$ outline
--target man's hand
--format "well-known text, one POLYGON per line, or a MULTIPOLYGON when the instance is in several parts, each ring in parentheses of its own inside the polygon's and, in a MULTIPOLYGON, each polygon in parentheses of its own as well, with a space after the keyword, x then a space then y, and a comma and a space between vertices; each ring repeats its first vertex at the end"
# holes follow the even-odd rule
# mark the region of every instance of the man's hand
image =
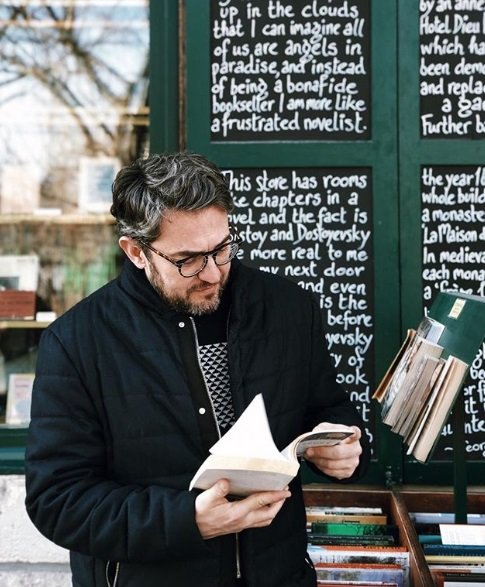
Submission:
MULTIPOLYGON (((355 426, 350 427, 341 425, 342 430, 352 430, 353 434, 344 440, 339 444, 332 446, 313 447, 306 450, 304 455, 305 459, 312 463, 324 473, 337 479, 345 479, 351 477, 358 466, 362 449, 360 442, 361 434, 361 430, 355 426)), ((335 424, 321 423, 313 431, 324 430, 329 426, 335 429, 335 424)))
POLYGON ((241 500, 229 501, 227 497, 229 490, 229 484, 227 480, 223 479, 214 484, 211 488, 199 494, 195 501, 196 523, 203 538, 208 539, 222 535, 236 533, 248 528, 264 527, 270 525, 286 499, 292 495, 288 490, 260 492, 253 494, 241 500))

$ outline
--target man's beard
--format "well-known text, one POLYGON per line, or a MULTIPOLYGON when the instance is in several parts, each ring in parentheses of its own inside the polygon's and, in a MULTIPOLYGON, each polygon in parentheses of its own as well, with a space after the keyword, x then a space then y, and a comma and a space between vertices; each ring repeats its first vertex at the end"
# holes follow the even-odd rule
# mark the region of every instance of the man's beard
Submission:
POLYGON ((190 294, 200 288, 204 288, 211 284, 201 281, 196 285, 188 289, 184 297, 175 294, 171 294, 167 292, 164 284, 156 268, 153 263, 149 261, 151 275, 147 276, 150 283, 155 290, 166 303, 179 312, 188 313, 197 316, 211 313, 217 310, 219 306, 224 288, 227 280, 220 282, 218 290, 216 294, 212 294, 210 298, 201 302, 195 303, 190 300, 190 294))

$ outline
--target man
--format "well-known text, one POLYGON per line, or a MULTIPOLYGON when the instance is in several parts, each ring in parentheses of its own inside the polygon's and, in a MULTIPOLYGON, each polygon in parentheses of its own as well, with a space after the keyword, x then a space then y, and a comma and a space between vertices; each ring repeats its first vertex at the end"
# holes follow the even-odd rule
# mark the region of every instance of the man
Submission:
POLYGON ((122 169, 114 182, 112 212, 118 224, 120 245, 128 259, 119 277, 71 309, 45 331, 39 350, 26 461, 27 510, 36 527, 49 539, 70 550, 74 587, 183 587, 191 585, 202 587, 278 587, 315 586, 315 573, 306 554, 305 515, 300 481, 296 478, 287 490, 256 493, 242 500, 230 500, 227 480, 221 479, 207 491, 188 491, 189 482, 215 441, 232 425, 257 393, 263 393, 273 436, 280 449, 301 433, 327 421, 352 427, 353 434, 339 446, 311 449, 305 454, 312 467, 335 480, 357 478, 367 461, 368 451, 358 414, 338 384, 324 342, 319 309, 308 293, 287 280, 245 267, 236 258, 239 241, 227 218, 233 203, 221 171, 203 157, 184 153, 164 156, 155 155, 122 169))

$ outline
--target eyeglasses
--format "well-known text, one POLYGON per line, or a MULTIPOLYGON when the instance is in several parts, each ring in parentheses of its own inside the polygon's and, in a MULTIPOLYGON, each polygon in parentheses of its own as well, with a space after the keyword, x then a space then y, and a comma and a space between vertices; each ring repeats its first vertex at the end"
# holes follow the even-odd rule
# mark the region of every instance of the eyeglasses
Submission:
POLYGON ((181 276, 187 278, 193 277, 203 271, 207 264, 209 257, 212 257, 217 266, 221 266, 230 262, 236 255, 239 249, 239 236, 235 233, 230 235, 230 241, 206 253, 200 253, 178 260, 174 260, 144 241, 139 242, 151 251, 176 266, 181 276))

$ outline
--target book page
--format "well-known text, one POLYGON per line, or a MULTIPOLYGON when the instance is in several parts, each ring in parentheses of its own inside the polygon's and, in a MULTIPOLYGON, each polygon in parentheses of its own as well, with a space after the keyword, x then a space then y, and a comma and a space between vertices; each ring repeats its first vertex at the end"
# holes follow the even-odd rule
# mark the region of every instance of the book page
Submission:
MULTIPOLYGON (((384 422, 393 426, 400 409, 400 404, 393 405, 398 396, 406 395, 412 385, 413 380, 417 380, 417 373, 419 372, 421 361, 423 357, 430 356, 437 358, 442 354, 443 347, 434 343, 431 343, 417 335, 403 358, 402 363, 398 367, 395 375, 390 384, 389 390, 382 404, 382 418, 384 422)), ((405 396, 403 401, 406 401, 405 396)))
POLYGON ((449 361, 446 361, 441 364, 439 374, 430 391, 428 403, 427 401, 420 416, 419 424, 413 433, 413 437, 409 439, 409 447, 407 453, 408 455, 412 454, 415 447, 419 440, 424 428, 427 424, 428 418, 434 405, 437 401, 439 394, 444 382, 448 375, 451 366, 449 361))
POLYGON ((232 427, 219 441, 214 444, 210 450, 211 454, 236 456, 245 457, 253 457, 284 460, 274 442, 269 424, 262 394, 257 394, 232 427))
POLYGON ((437 442, 448 415, 461 388, 461 385, 467 370, 467 364, 450 354, 445 364, 450 367, 446 372, 443 380, 437 392, 437 396, 432 406, 425 425, 412 452, 417 461, 425 462, 432 452, 434 447, 437 442))
POLYGON ((290 460, 302 456, 305 451, 310 447, 327 446, 335 445, 353 434, 353 430, 347 426, 343 425, 325 423, 320 425, 323 428, 305 433, 299 436, 290 443, 281 453, 286 459, 290 460))
POLYGON ((442 543, 448 545, 477 545, 481 546, 485 545, 485 526, 481 525, 459 524, 439 524, 442 543))
POLYGON ((435 378, 436 371, 440 360, 434 357, 426 356, 421 362, 420 369, 415 380, 411 383, 409 394, 405 402, 402 403, 394 426, 392 430, 404 436, 407 429, 410 429, 415 417, 419 414, 420 406, 422 406, 427 398, 431 389, 431 385, 435 378))
POLYGON ((421 322, 418 327, 417 331, 417 335, 422 337, 429 341, 434 343, 438 343, 441 336, 445 329, 444 325, 428 316, 422 318, 421 322))
POLYGON ((401 347, 398 353, 394 358, 390 366, 378 386, 372 397, 380 403, 382 403, 388 391, 391 382, 394 376, 396 370, 401 363, 403 357, 412 343, 416 335, 415 331, 411 329, 408 329, 406 338, 401 347))

